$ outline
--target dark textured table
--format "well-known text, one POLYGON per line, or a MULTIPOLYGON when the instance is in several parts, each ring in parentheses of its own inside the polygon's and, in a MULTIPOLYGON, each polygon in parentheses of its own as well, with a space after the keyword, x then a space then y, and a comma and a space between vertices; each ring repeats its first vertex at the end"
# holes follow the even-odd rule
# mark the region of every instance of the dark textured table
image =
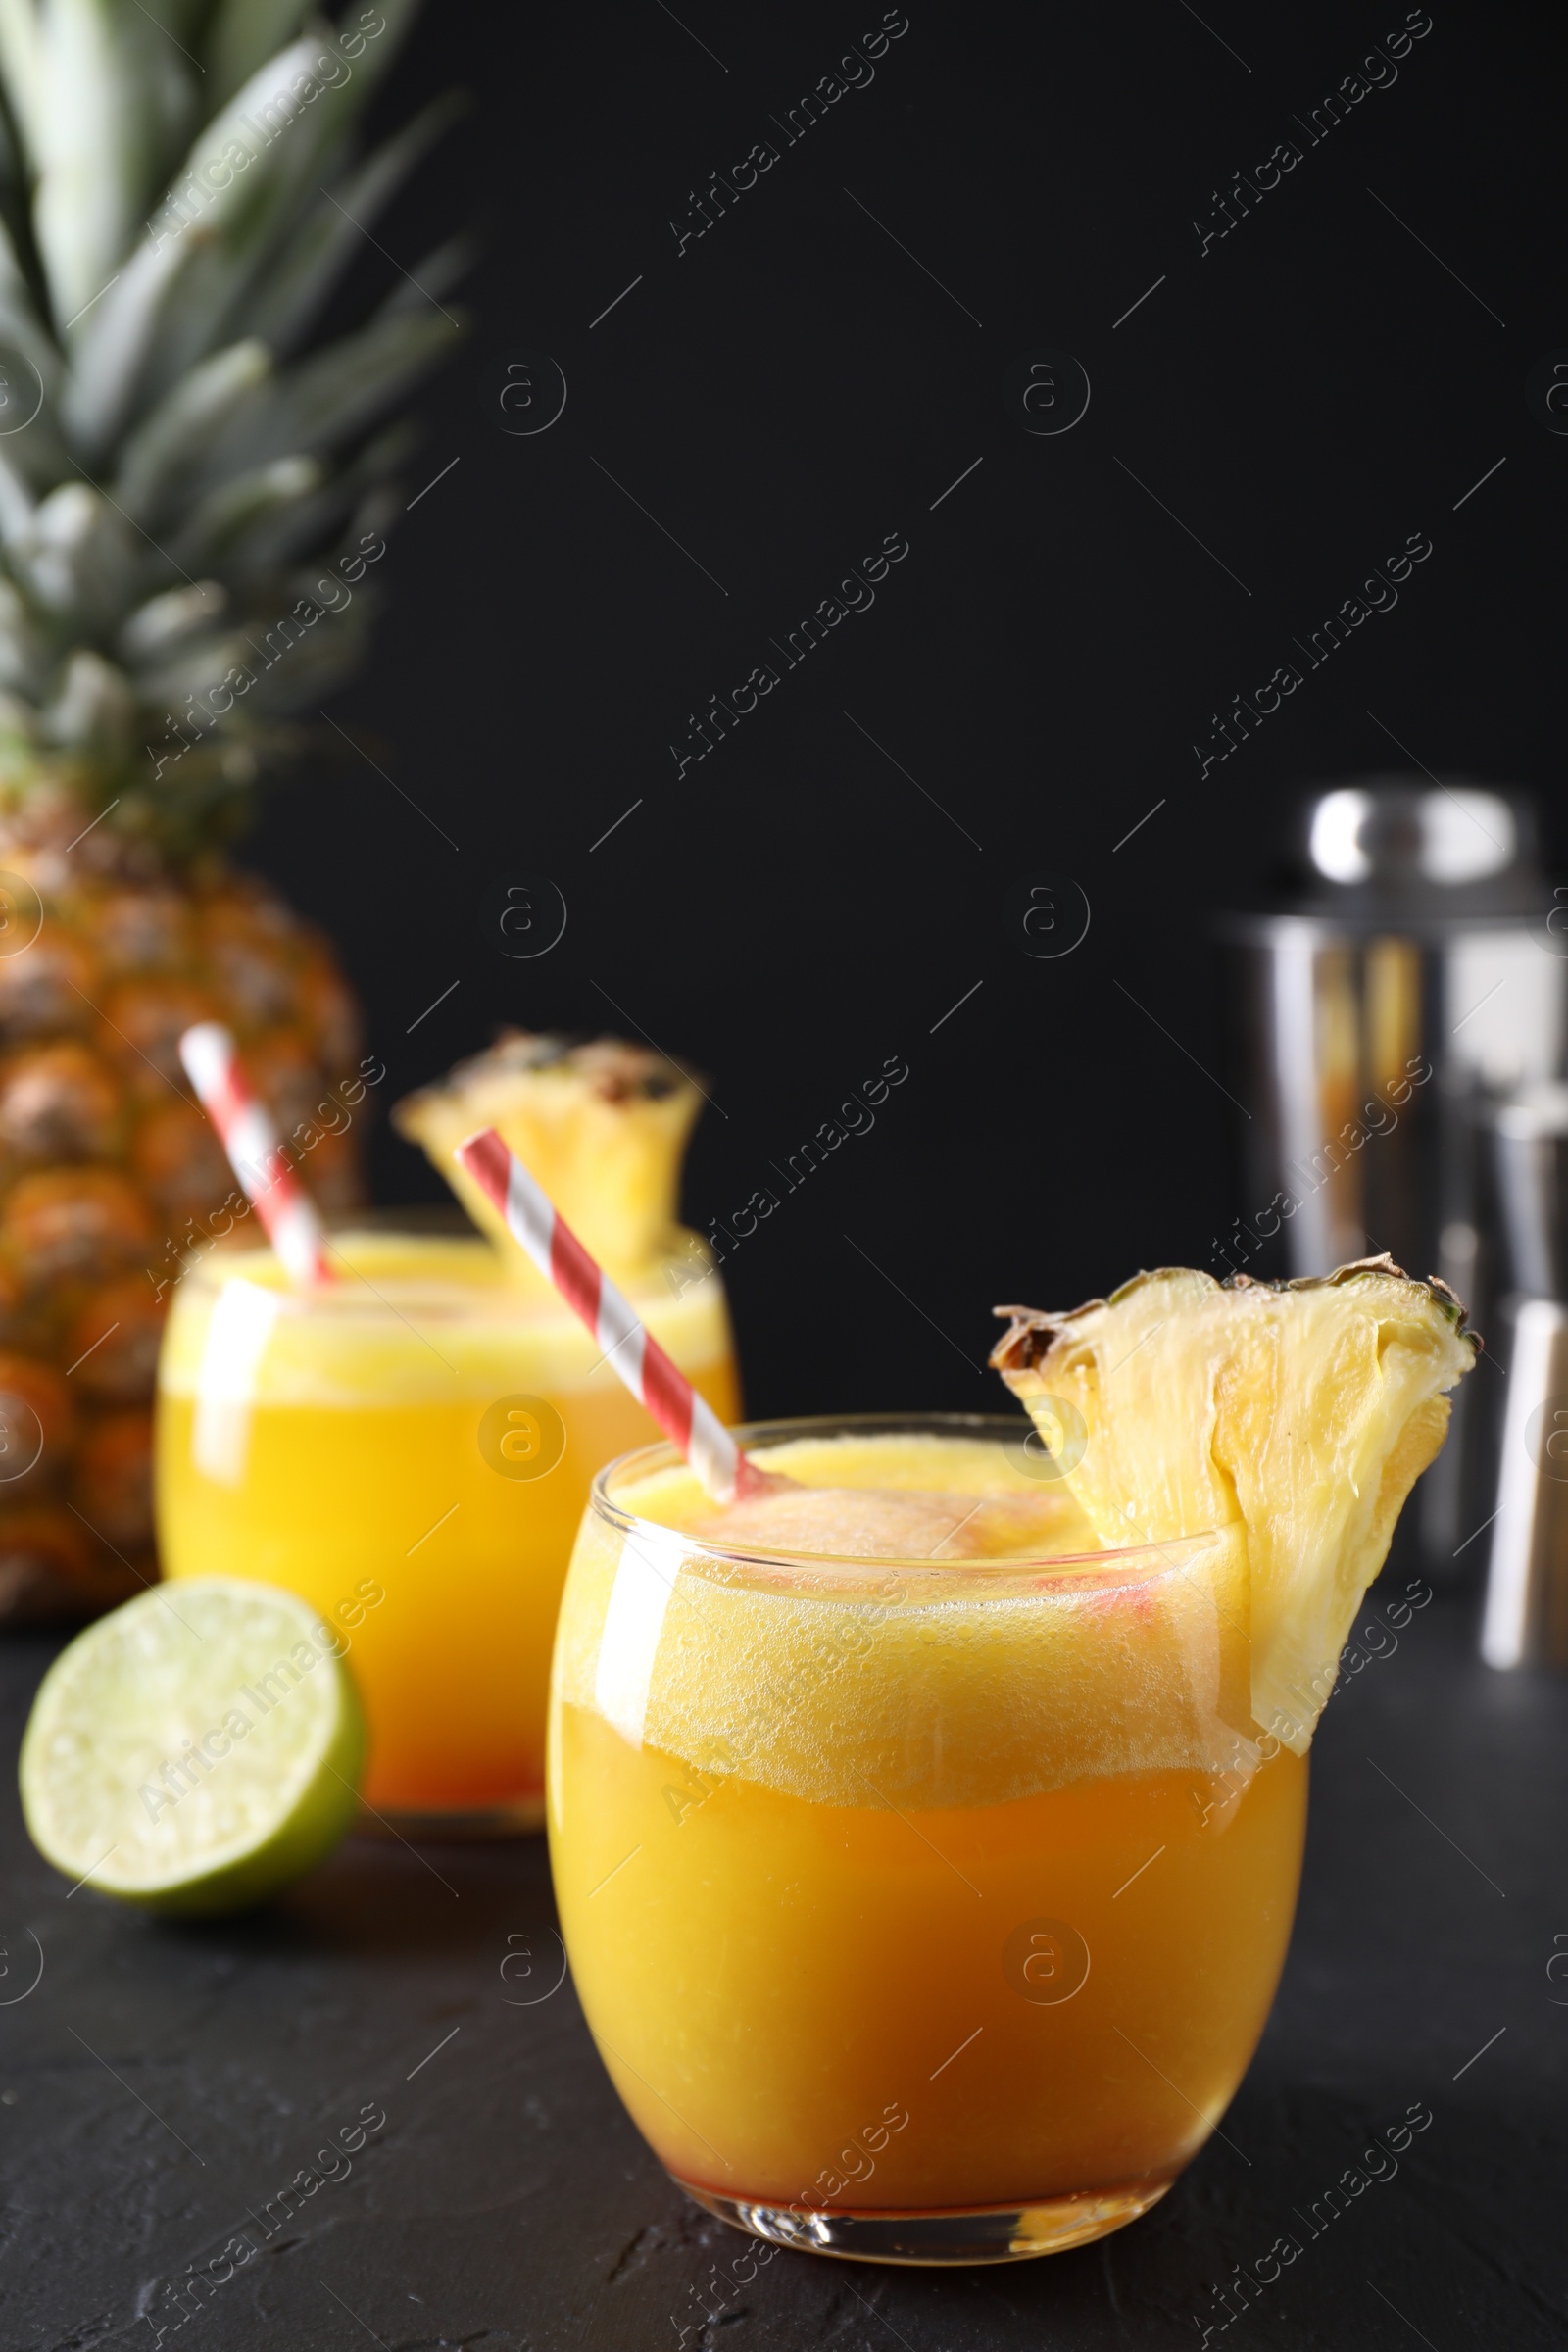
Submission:
MULTIPOLYGON (((0 2025, 0 2136, 7 2171, 1 2342, 15 2348, 176 2344, 203 2352, 352 2352, 352 2346, 615 2347, 1013 2348, 1250 2344, 1382 2348, 1562 2345, 1568 2335, 1563 2191, 1568 2188, 1568 1683, 1491 1676, 1474 1661, 1467 1611, 1439 1601, 1335 1697, 1316 1743, 1310 1842, 1296 1939, 1271 2026, 1223 2131, 1152 2215, 1091 2249, 967 2275, 892 2271, 764 2251, 685 2204, 645 2149, 604 2078, 561 1965, 543 1842, 422 1850, 359 1838, 270 1913, 196 1930, 155 1923, 65 1886, 33 1854, 8 1794, 0 2025), (1412 2109, 1433 2119, 1397 2155, 1367 2156, 1412 2109), (1269 2251, 1282 2236, 1300 2245, 1284 2267, 1269 2251)), ((8 1755, 51 1643, 33 1639, 0 1648, 8 1755)))

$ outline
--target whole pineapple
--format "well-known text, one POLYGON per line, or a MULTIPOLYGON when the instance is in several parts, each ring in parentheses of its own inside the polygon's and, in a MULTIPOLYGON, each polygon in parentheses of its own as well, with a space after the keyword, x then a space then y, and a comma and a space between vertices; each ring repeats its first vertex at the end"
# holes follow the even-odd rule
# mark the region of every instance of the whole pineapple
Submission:
POLYGON ((423 262, 353 334, 312 344, 320 305, 449 112, 439 101, 364 161, 353 158, 356 124, 413 17, 413 0, 383 0, 331 24, 294 0, 0 0, 0 1620, 83 1613, 121 1598, 153 1574, 150 1406, 161 1321, 186 1245, 224 1228, 234 1179, 177 1063, 178 1033, 201 1016, 226 1020, 324 1206, 358 1199, 355 1126, 318 1105, 364 1098, 356 1009, 323 940, 221 857, 267 765, 293 747, 288 713, 316 703, 362 646, 411 432, 385 411, 459 330, 439 301, 464 262, 456 245, 423 262))

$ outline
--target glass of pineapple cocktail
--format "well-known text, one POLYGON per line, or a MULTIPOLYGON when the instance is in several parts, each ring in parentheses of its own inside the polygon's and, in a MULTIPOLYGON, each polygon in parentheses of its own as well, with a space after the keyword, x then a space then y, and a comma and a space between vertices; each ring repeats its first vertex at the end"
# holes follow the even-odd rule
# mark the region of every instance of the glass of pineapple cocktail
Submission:
MULTIPOLYGON (((289 1587, 344 1631, 371 1734, 365 1797, 380 1813, 436 1817, 431 1826, 537 1827, 542 1817, 546 1696, 555 1613, 593 1471, 652 1428, 585 1332, 552 1293, 520 1293, 486 1241, 379 1230, 337 1232, 331 1253, 342 1279, 306 1295, 291 1291, 270 1250, 213 1258, 187 1275, 176 1295, 162 1357, 157 1439, 158 1512, 164 1572, 172 1578, 221 1573, 289 1587)), ((649 1325, 723 1417, 738 1405, 726 1314, 716 1276, 675 1296, 656 1274, 638 1300, 649 1325)))
POLYGON ((912 2263, 983 2262, 1045 2254, 1103 2235, 1151 2207, 1214 2130, 1258 2041, 1285 1955, 1301 1863, 1310 1734, 1349 1622, 1410 1483, 1441 1443, 1445 1397, 1472 1355, 1446 1301, 1404 1278, 1361 1271, 1338 1290, 1236 1294, 1198 1276, 1156 1277, 1072 1318, 1018 1317, 997 1359, 1033 1412, 1047 1451, 1020 1442, 1029 1425, 937 1416, 773 1425, 739 1434, 756 1465, 799 1484, 719 1509, 665 1446, 612 1464, 595 1483, 564 1599, 552 1680, 549 1827, 563 1929, 588 2022, 623 2102, 665 2167, 700 2204, 763 2237, 828 2253, 912 2263), (1136 1346, 1158 1365, 1117 1382, 1136 1346), (1256 1456, 1239 1497, 1235 1446, 1256 1456))
POLYGON ((999 2259, 1077 2244, 1133 2218, 1160 2197, 1232 2097, 1266 2019, 1293 1918, 1305 1820, 1306 1766, 1288 1754, 1260 1772, 1248 1738, 1246 1553, 1226 1535, 1104 1552, 1053 1487, 1030 1476, 1019 1423, 930 1419, 757 1428, 745 1440, 758 1465, 834 1491, 829 1507, 768 1544, 698 1537, 712 1508, 664 1448, 635 1455, 597 1481, 561 1621, 553 1719, 551 1833, 561 1915, 579 1994, 620 2096, 668 2170, 709 2208, 787 2241, 911 2262, 999 2259))
MULTIPOLYGON (((164 1572, 174 1578, 220 1572, 289 1586, 344 1631, 370 1727, 365 1799, 376 1811, 456 1831, 537 1827, 542 1822, 547 1679, 557 1606, 591 1477, 607 1460, 656 1434, 594 1340, 492 1218, 493 1242, 368 1224, 334 1234, 327 1256, 337 1280, 294 1292, 270 1250, 215 1255, 184 1275, 170 1317, 161 1365, 157 1444, 158 1519, 164 1572)), ((590 1047, 519 1033, 398 1109, 399 1123, 450 1169, 449 1137, 498 1115, 522 1139, 618 1275, 653 1333, 724 1421, 740 1409, 722 1284, 697 1240, 674 1223, 680 1152, 701 1096, 688 1075, 660 1056, 605 1039, 590 1047)))

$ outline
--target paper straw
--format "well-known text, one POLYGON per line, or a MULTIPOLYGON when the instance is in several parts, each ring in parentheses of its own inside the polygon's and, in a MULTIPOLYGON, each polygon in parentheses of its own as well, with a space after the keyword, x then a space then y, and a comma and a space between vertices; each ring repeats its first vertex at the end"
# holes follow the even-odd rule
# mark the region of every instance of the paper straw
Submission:
POLYGON ((555 1208, 547 1194, 493 1128, 468 1138, 454 1154, 498 1209, 514 1239, 594 1336, 616 1373, 685 1458, 710 1494, 720 1503, 764 1491, 772 1482, 747 1457, 713 1412, 648 1331, 618 1288, 606 1275, 555 1208))
POLYGON ((326 1257, 324 1231, 317 1211, 286 1155, 272 1119, 240 1073, 233 1035, 219 1022, 202 1022, 186 1030, 179 1040, 180 1058, 219 1135, 230 1162, 291 1283, 302 1288, 336 1279, 326 1257))

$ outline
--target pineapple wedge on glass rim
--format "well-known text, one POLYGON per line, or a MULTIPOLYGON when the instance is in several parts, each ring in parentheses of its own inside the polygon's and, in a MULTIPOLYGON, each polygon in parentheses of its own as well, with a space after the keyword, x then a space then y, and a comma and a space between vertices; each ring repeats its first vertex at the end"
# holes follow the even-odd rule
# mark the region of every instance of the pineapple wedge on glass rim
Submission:
POLYGON ((1342 1266, 1329 1276, 1267 1286, 1241 1275, 1221 1284, 1202 1272, 1171 1268, 1140 1274, 1112 1295, 1061 1315, 1002 1306, 1010 1326, 990 1359, 1059 1454, 1068 1487, 1105 1545, 1163 1541, 1240 1522, 1248 1544, 1251 1600, 1251 1706, 1255 1724, 1298 1754, 1305 1754, 1362 1595, 1383 1565, 1404 1498, 1444 1444, 1449 1413, 1448 1395, 1480 1351, 1459 1300, 1440 1281, 1412 1281, 1385 1254, 1342 1266), (1061 1447, 1062 1403, 1083 1417, 1084 1446, 1061 1447))
POLYGON ((590 1253, 619 1280, 645 1273, 687 1242, 678 1223, 678 1194, 684 1151, 704 1097, 692 1073, 658 1052, 609 1036, 591 1041, 516 1029, 504 1031, 491 1049, 459 1064, 446 1078, 400 1101, 391 1115, 400 1134, 420 1144, 481 1230, 495 1242, 518 1285, 547 1287, 489 1200, 455 1157, 456 1148, 478 1129, 493 1127, 532 1173, 590 1253))

